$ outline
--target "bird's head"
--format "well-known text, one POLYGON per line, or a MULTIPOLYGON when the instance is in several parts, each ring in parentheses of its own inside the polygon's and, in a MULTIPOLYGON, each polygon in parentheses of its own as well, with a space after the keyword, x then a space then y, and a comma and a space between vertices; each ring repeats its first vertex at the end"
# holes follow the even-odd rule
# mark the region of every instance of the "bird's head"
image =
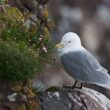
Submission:
POLYGON ((70 48, 74 47, 72 48, 76 47, 81 46, 81 42, 79 36, 76 34, 72 32, 69 32, 65 34, 64 35, 62 38, 61 42, 60 43, 56 45, 56 48, 60 49, 65 48, 70 48))

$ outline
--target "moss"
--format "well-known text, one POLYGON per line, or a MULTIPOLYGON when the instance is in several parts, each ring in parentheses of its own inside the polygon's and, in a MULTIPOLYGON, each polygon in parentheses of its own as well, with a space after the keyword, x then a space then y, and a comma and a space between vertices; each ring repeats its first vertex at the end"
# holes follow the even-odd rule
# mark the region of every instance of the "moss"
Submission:
POLYGON ((13 44, 15 43, 11 44, 7 43, 8 42, 1 41, 0 44, 0 80, 8 82, 18 81, 20 81, 18 80, 23 81, 29 78, 33 78, 32 77, 38 70, 39 65, 37 59, 37 58, 32 52, 28 50, 28 48, 19 44, 13 44))
POLYGON ((18 110, 26 110, 25 104, 21 103, 23 104, 21 104, 18 106, 18 110))

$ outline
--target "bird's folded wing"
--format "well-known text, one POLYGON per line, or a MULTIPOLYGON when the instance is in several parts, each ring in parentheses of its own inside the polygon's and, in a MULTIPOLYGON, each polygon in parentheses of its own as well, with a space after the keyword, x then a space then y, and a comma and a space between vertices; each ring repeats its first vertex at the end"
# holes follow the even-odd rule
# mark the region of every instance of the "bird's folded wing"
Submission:
POLYGON ((63 65, 65 70, 66 70, 68 74, 76 79, 86 83, 96 84, 101 85, 101 84, 103 85, 104 83, 104 87, 107 83, 110 87, 110 75, 108 75, 107 70, 102 67, 95 58, 95 57, 91 55, 88 51, 84 50, 85 51, 70 52, 66 54, 65 54, 61 57, 61 61, 63 65))

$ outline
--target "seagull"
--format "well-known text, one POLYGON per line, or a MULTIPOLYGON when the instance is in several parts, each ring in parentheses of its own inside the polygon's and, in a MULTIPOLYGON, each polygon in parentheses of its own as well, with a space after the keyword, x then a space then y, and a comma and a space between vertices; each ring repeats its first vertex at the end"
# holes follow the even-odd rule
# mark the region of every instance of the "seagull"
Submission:
MULTIPOLYGON (((77 82, 77 81, 82 83, 81 84, 85 83, 90 84, 94 84, 105 88, 110 89, 110 75, 108 73, 107 69, 106 69, 102 66, 100 64, 96 58, 86 49, 81 45, 81 41, 79 37, 76 33, 70 32, 67 33, 63 36, 60 43, 56 45, 57 50, 58 54, 58 55, 65 70, 71 77, 75 79, 75 86, 77 82)), ((82 89, 82 86, 81 87, 82 89)))

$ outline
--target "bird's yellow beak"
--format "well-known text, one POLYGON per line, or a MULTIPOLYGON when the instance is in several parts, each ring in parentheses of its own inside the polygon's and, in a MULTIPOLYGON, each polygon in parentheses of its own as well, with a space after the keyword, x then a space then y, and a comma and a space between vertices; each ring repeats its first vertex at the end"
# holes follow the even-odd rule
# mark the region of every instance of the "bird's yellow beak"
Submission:
POLYGON ((60 43, 55 46, 57 48, 63 48, 64 46, 64 44, 60 43))

